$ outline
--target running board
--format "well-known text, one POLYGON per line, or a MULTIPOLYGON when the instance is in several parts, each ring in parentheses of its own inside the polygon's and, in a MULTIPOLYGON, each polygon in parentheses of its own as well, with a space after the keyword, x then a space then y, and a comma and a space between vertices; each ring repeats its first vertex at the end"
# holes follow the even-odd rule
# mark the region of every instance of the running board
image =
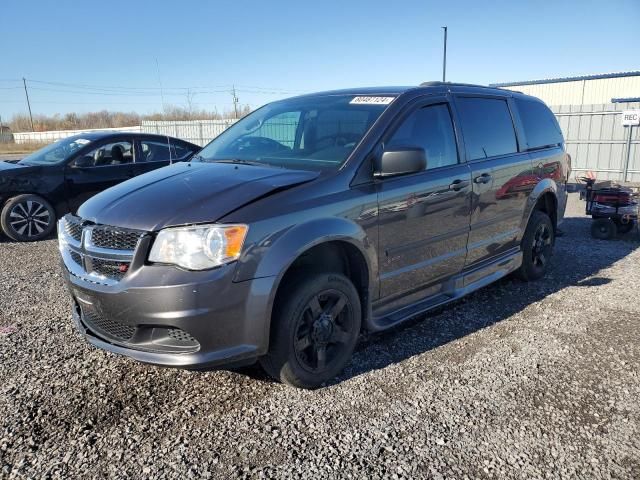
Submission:
POLYGON ((496 259, 477 265, 454 276, 444 282, 439 293, 427 297, 412 304, 385 315, 377 317, 373 315, 369 322, 369 330, 373 332, 382 331, 396 326, 411 318, 461 298, 476 290, 484 287, 511 273, 519 268, 522 262, 522 253, 517 247, 496 259))

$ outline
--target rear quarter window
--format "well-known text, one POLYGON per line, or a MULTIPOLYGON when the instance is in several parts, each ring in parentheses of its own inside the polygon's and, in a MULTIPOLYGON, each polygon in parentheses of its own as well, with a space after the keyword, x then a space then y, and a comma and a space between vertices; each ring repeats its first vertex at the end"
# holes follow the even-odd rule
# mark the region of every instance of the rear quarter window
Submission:
POLYGON ((547 106, 538 101, 516 98, 516 103, 525 133, 527 146, 528 150, 558 145, 563 143, 563 138, 562 133, 556 118, 547 106))
POLYGON ((470 160, 475 160, 502 155, 517 153, 517 142, 511 114, 506 100, 493 98, 469 97, 460 97, 456 100, 463 133, 465 146, 470 160))

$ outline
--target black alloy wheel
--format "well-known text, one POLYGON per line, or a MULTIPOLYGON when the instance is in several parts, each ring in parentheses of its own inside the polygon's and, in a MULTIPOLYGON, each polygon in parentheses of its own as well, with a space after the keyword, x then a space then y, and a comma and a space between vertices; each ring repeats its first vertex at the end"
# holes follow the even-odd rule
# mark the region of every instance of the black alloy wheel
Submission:
POLYGON ((537 227, 534 234, 534 240, 532 248, 532 260, 533 264, 541 268, 545 268, 550 258, 552 251, 552 230, 546 223, 540 223, 537 227))
POLYGON ((295 355, 302 366, 312 373, 322 372, 333 364, 336 360, 344 356, 344 352, 348 347, 352 334, 354 323, 352 310, 346 295, 338 290, 326 290, 312 297, 308 302, 302 314, 297 321, 296 332, 294 339, 295 355))
POLYGON ((282 291, 272 317, 269 352, 259 360, 266 372, 274 378, 287 384, 302 388, 316 388, 325 384, 339 373, 349 361, 359 337, 361 322, 361 306, 359 294, 350 280, 342 274, 334 273, 318 273, 314 274, 301 274, 281 287, 282 291))
POLYGON ((549 216, 544 212, 537 210, 532 213, 521 242, 522 258, 522 264, 516 273, 522 279, 526 281, 531 281, 536 280, 544 276, 549 266, 555 243, 555 236, 553 224, 549 216))

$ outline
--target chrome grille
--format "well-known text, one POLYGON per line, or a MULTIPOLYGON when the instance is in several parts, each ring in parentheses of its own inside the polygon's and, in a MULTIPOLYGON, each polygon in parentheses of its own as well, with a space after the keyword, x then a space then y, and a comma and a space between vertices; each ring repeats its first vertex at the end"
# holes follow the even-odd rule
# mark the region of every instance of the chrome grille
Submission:
POLYGON ((135 250, 138 242, 142 235, 142 233, 137 231, 131 231, 115 229, 111 227, 105 227, 100 226, 92 228, 91 241, 92 245, 96 247, 120 250, 135 250))
POLYGON ((65 224, 65 231, 70 237, 79 242, 81 240, 82 230, 83 228, 80 220, 76 217, 70 217, 70 215, 68 220, 65 224))
POLYGON ((89 282, 106 285, 113 285, 121 281, 128 272, 138 244, 146 232, 109 226, 92 224, 72 215, 68 215, 61 219, 58 230, 59 234, 60 249, 63 259, 68 271, 73 275, 89 282))
POLYGON ((130 263, 117 261, 106 260, 95 258, 91 258, 91 263, 92 271, 111 279, 118 280, 118 281, 122 279, 128 270, 130 263))
POLYGON ((74 262, 80 266, 82 266, 82 256, 76 252, 75 251, 71 251, 70 254, 71 257, 74 262))

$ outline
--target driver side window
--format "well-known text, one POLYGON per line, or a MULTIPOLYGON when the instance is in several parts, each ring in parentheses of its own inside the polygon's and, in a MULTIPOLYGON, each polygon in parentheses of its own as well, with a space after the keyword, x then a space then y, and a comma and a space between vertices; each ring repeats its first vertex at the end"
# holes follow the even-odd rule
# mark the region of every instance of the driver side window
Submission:
POLYGON ((385 146, 399 146, 420 147, 424 148, 427 158, 427 170, 457 164, 458 158, 454 129, 449 110, 447 104, 438 104, 420 108, 413 112, 404 120, 385 146))
POLYGON ((75 161, 75 166, 88 167, 111 166, 115 165, 128 164, 133 163, 133 152, 132 143, 128 141, 118 141, 102 145, 87 153, 75 161))

